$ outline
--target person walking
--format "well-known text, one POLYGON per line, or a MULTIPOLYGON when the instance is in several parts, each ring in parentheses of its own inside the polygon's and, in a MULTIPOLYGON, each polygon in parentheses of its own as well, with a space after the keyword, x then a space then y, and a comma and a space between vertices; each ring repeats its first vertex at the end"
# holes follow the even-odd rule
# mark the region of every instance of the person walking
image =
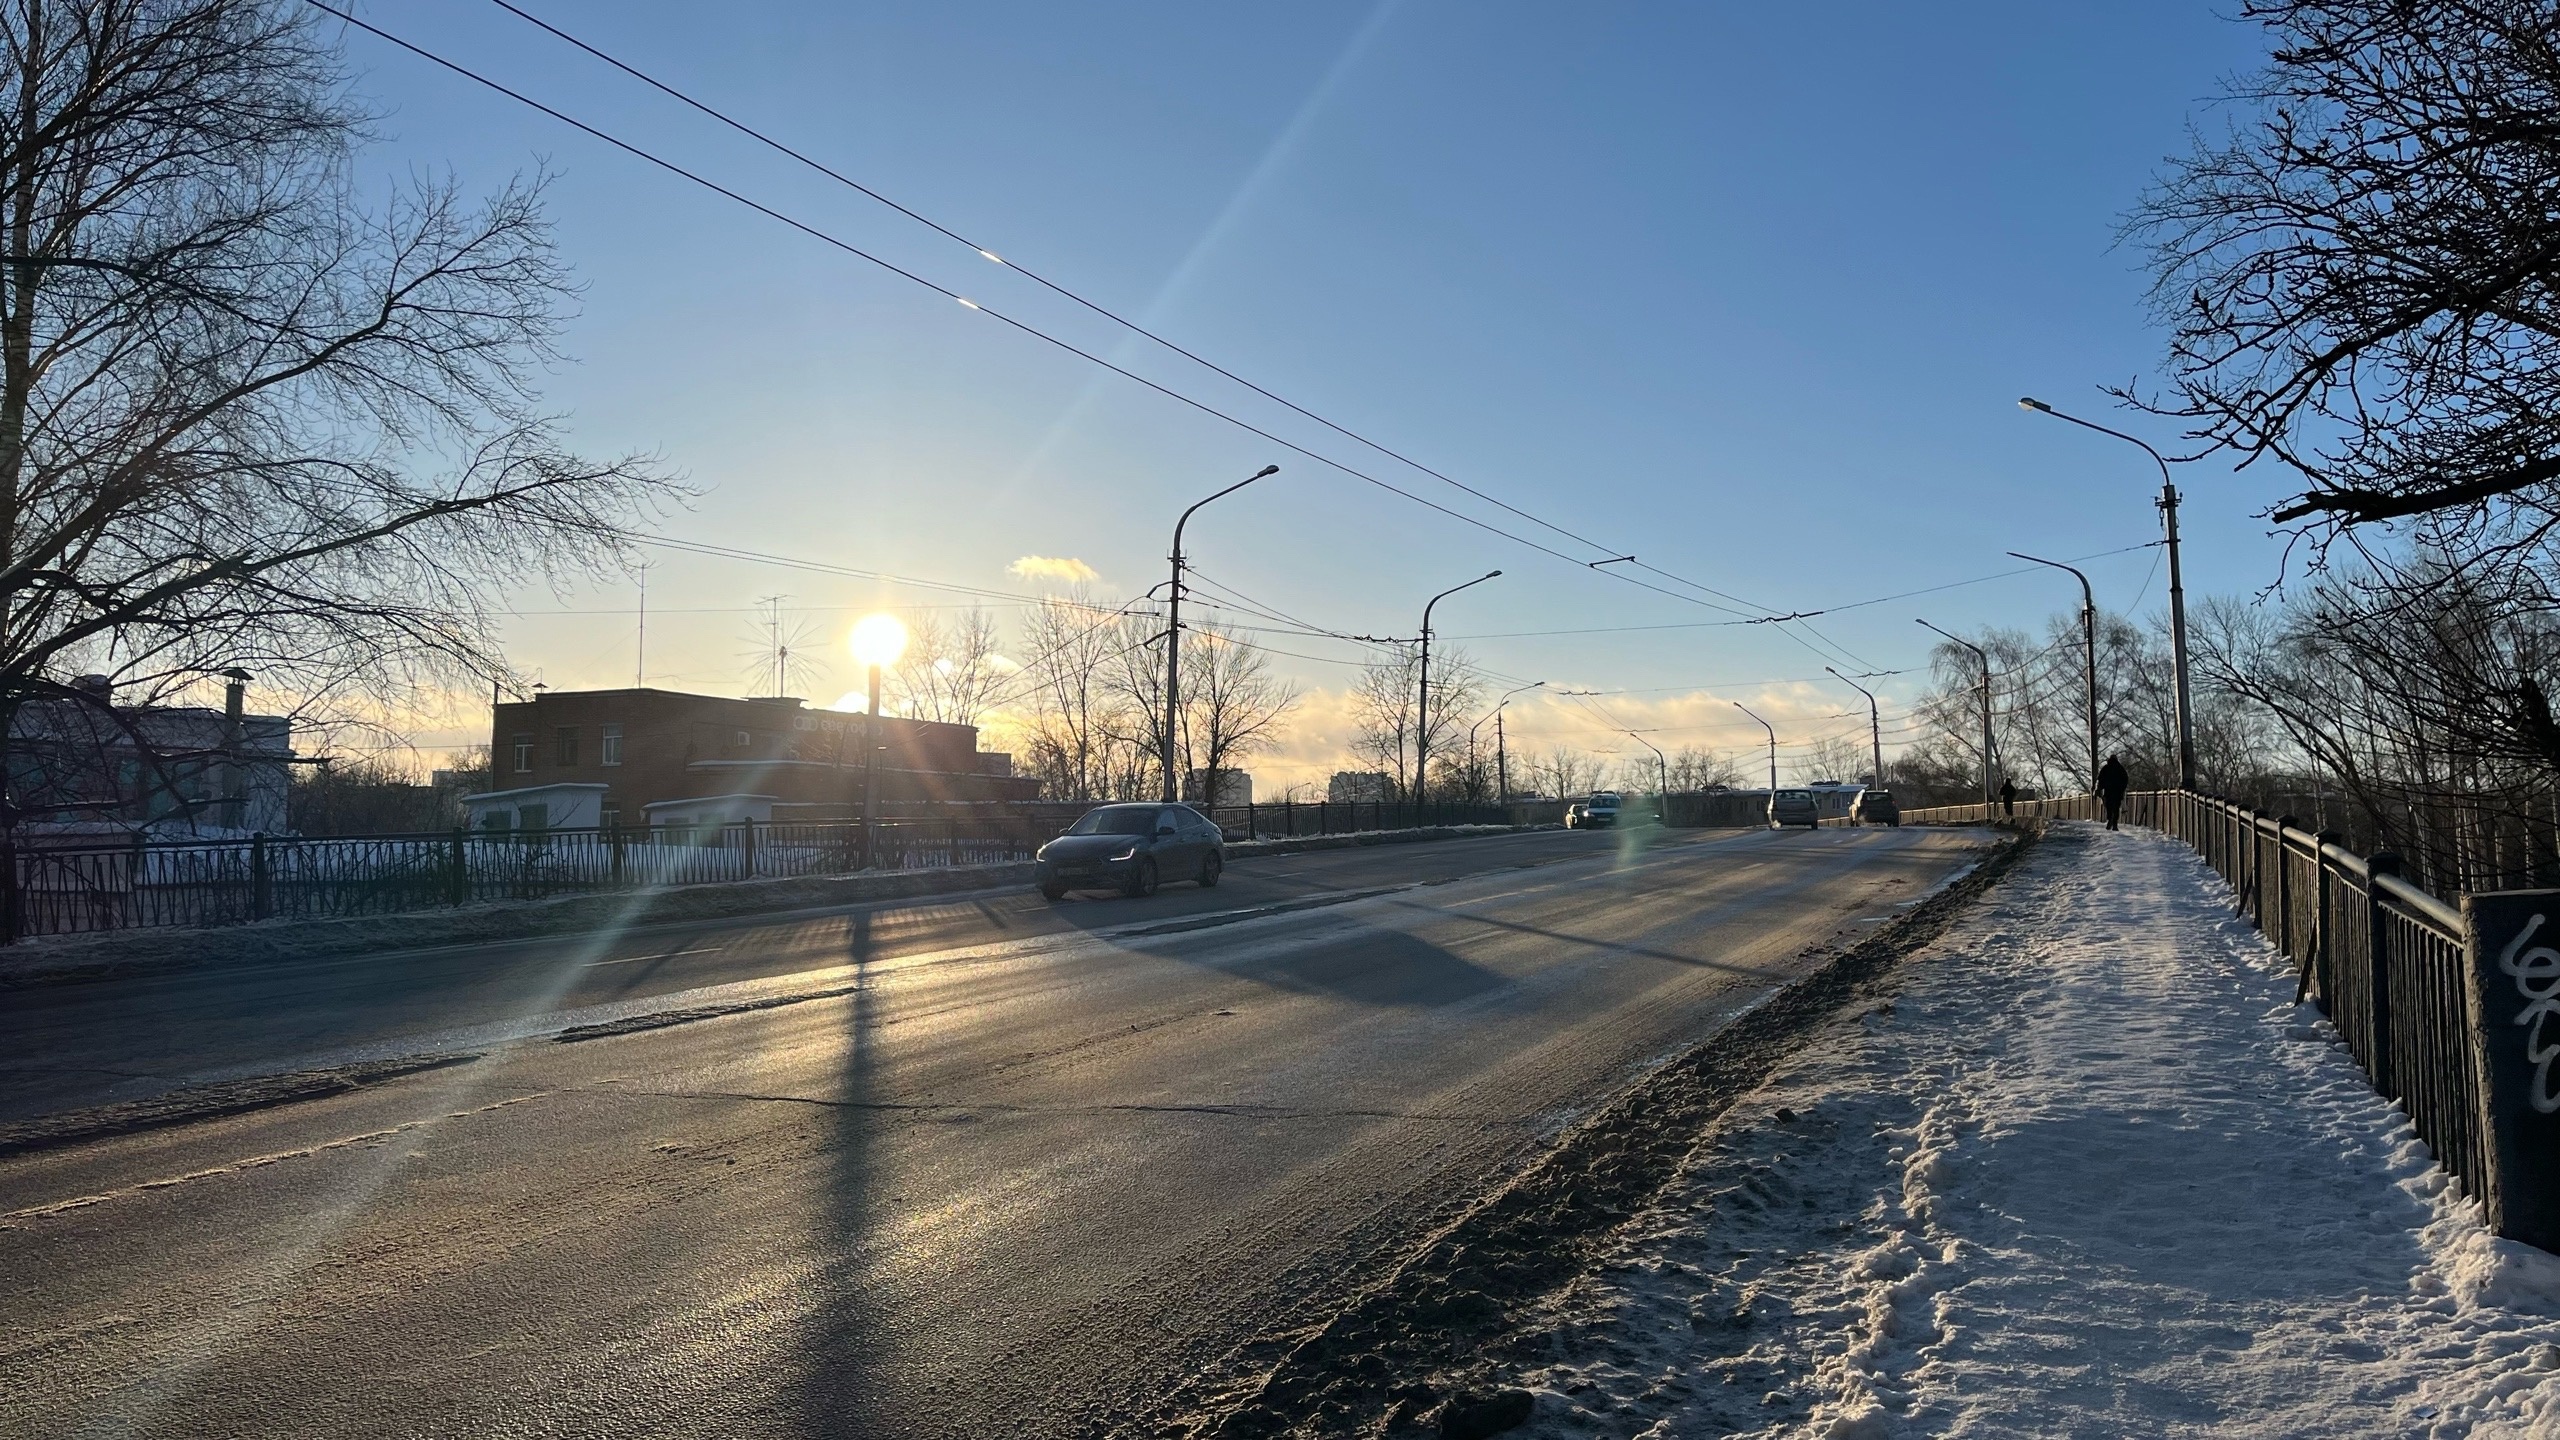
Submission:
POLYGON ((2118 830, 2120 809, 2129 785, 2128 773, 2118 757, 2110 755, 2096 776, 2096 786, 2104 808, 2106 827, 2111 830, 2118 830))
POLYGON ((2014 818, 2014 808, 2017 792, 2014 781, 2004 777, 1999 793, 2004 818, 2014 818))

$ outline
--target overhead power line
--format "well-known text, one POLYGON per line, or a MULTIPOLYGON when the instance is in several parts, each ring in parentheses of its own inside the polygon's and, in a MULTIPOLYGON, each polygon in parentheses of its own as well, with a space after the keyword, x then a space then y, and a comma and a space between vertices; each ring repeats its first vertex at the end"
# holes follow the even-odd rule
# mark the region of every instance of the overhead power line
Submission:
MULTIPOLYGON (((1749 618, 1771 609, 1639 560, 1638 567, 1714 599, 1700 599, 1585 560, 1436 502, 1288 440, 1237 416, 1155 381, 913 272, 585 122, 321 0, 306 3, 383 40, 642 160, 1158 393, 1365 483, 1545 555, 1672 599, 1749 618)), ((501 8, 711 119, 917 222, 971 251, 1356 443, 1564 538, 1611 557, 1633 560, 1594 540, 1478 489, 1270 390, 952 229, 510 3, 496 0, 501 8)), ((1805 624, 1811 641, 1780 624, 1780 632, 1813 652, 1868 669, 1874 665, 1805 624)), ((1805 615, 1768 616, 1772 619, 1799 623, 1805 615)))

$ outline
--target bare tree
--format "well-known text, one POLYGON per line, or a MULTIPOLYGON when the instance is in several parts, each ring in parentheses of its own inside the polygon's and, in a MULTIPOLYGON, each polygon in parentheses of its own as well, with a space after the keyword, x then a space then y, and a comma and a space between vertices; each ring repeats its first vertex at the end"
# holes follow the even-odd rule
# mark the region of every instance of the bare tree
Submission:
POLYGON ((1145 649, 1145 635, 1130 636, 1122 612, 1097 604, 1081 586, 1043 600, 1024 621, 1024 667, 1012 691, 1021 696, 1016 724, 1028 771, 1040 777, 1048 798, 1077 801, 1138 795, 1150 758, 1136 753, 1130 737, 1136 723, 1124 714, 1126 699, 1109 684, 1107 670, 1129 651, 1145 649))
POLYGON ((1296 688, 1270 673, 1266 655, 1213 623, 1186 628, 1181 744, 1186 770, 1200 774, 1198 798, 1205 804, 1217 804, 1219 774, 1234 769, 1241 759, 1266 748, 1276 740, 1278 728, 1298 699, 1296 688))
POLYGON ((1739 765, 1730 757, 1705 747, 1684 747, 1669 753, 1667 767, 1670 786, 1674 792, 1695 792, 1739 786, 1743 781, 1739 765))
POLYGON ((533 391, 572 294, 529 182, 473 204, 449 181, 416 181, 376 210, 361 209, 347 171, 365 119, 344 93, 336 51, 307 8, 277 0, 14 0, 0 16, 0 713, 96 693, 67 683, 83 671, 108 674, 144 700, 189 690, 231 666, 256 670, 263 685, 309 697, 395 694, 421 683, 502 672, 487 603, 498 587, 609 567, 624 558, 624 524, 664 486, 639 463, 583 461, 565 450, 533 391))
POLYGON ((1001 654, 1001 641, 996 623, 986 611, 976 607, 948 620, 923 611, 908 619, 909 643, 892 676, 902 713, 914 718, 953 724, 977 725, 1007 687, 1012 675, 1001 654))
POLYGON ((1540 788, 1558 799, 1568 799, 1587 794, 1599 786, 1605 768, 1598 758, 1564 745, 1558 745, 1525 763, 1524 767, 1540 788))
POLYGON ((1430 703, 1427 712, 1419 712, 1420 652, 1416 645, 1386 645, 1382 658, 1363 669, 1353 688, 1354 735, 1351 748, 1356 756, 1389 774, 1392 795, 1405 799, 1413 784, 1415 756, 1421 748, 1445 759, 1462 747, 1464 733, 1482 707, 1485 688, 1482 675, 1464 648, 1449 644, 1433 651, 1430 703), (1421 744, 1420 726, 1427 717, 1428 747, 1421 744))
POLYGON ((1388 777, 1388 798, 1403 799, 1411 784, 1416 724, 1415 698, 1418 692, 1419 652, 1415 646, 1391 646, 1383 658, 1363 668, 1354 681, 1350 698, 1354 724, 1350 747, 1356 758, 1388 777))
POLYGON ((2153 406, 2189 422, 2210 445, 2292 468, 2310 491, 2285 517, 2321 513, 2349 523, 2460 507, 2448 524, 2506 529, 2506 542, 2540 544, 2560 509, 2560 211, 2549 200, 2560 171, 2560 33, 2547 0, 2244 0, 2238 15, 2268 32, 2270 61, 2231 94, 2244 116, 2221 137, 2204 140, 2143 204, 2135 223, 2154 250, 2157 308, 2173 329, 2170 394, 2153 406))
POLYGON ((1863 736, 1837 733, 1815 737, 1795 759, 1794 768, 1800 781, 1837 780, 1862 773, 1869 768, 1869 748, 1863 736))

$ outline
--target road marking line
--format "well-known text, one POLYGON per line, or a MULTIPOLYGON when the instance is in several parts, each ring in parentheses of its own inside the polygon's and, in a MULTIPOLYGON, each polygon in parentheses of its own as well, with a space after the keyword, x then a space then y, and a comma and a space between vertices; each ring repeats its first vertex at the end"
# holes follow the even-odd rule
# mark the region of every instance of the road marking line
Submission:
POLYGON ((664 954, 632 956, 588 962, 581 968, 591 968, 650 960, 670 959, 691 955, 718 953, 728 947, 714 946, 668 952, 664 954))

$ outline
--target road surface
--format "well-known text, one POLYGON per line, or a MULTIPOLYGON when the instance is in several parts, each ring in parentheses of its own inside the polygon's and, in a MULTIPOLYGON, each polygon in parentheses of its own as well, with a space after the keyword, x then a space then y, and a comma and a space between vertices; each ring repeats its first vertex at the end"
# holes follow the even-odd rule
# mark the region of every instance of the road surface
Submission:
POLYGON ((1907 905, 1978 852, 1979 833, 1917 830, 1684 833, 1645 850, 1618 836, 1556 833, 1262 859, 1236 865, 1221 888, 1051 906, 1014 894, 640 933, 14 992, 0 1026, 20 1115, 285 1065, 465 1047, 482 1058, 331 1098, 0 1160, 0 1266, 11 1296, 0 1338, 0 1435, 944 1435, 1079 1433, 1274 1327, 1307 1322, 1399 1255, 1425 1225, 1527 1161, 1555 1131, 1811 963, 1802 951, 1907 905), (745 998, 767 1007, 566 1044, 562 1025, 706 1011, 745 998))

